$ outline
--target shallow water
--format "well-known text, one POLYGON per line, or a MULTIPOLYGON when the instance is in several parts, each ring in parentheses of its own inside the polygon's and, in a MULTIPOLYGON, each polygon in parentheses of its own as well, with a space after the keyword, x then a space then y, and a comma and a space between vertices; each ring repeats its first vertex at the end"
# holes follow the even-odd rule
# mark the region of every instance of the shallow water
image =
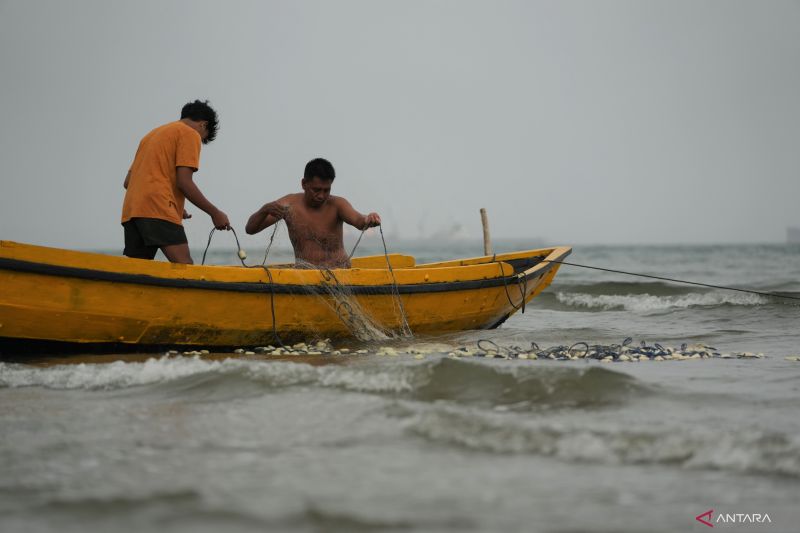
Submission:
MULTIPOLYGON (((365 356, 282 358, 217 354, 201 357, 165 357, 161 355, 50 357, 0 361, 0 531, 369 531, 705 531, 694 517, 712 508, 719 513, 769 514, 771 524, 714 524, 727 531, 792 531, 800 518, 800 419, 797 415, 800 363, 785 358, 800 355, 800 307, 793 302, 747 294, 678 286, 563 266, 552 287, 499 329, 392 342, 398 356, 378 356, 378 345, 355 342, 340 345, 370 350, 365 356), (703 342, 722 352, 761 352, 764 359, 718 359, 604 364, 597 361, 515 360, 447 357, 449 350, 488 338, 503 346, 620 342, 626 337, 672 346, 703 342)), ((800 248, 781 246, 713 247, 587 247, 574 251, 573 262, 725 285, 800 295, 800 248)), ((456 245, 443 251, 420 245, 406 245, 421 261, 477 254, 456 245)), ((499 243, 507 249, 530 247, 519 243, 499 243)))

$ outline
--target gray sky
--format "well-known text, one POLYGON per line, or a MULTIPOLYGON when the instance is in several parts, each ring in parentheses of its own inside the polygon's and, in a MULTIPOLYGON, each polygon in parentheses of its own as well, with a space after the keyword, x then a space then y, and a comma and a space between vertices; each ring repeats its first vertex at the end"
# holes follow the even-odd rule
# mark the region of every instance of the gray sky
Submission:
MULTIPOLYGON (((122 181, 141 137, 154 127, 176 119, 184 102, 208 98, 221 116, 218 140, 204 147, 196 182, 242 233, 247 216, 265 202, 297 190, 305 161, 318 156, 329 158, 338 171, 333 193, 348 197, 357 209, 382 213, 386 231, 409 239, 461 225, 461 233, 480 239, 479 207, 487 207, 495 238, 542 238, 557 244, 783 241, 787 225, 800 225, 800 2, 796 1, 297 1, 265 2, 0 0, 0 239, 76 248, 121 248, 122 181)), ((207 215, 190 206, 194 218, 186 224, 191 246, 202 246, 211 225, 207 215)), ((264 240, 245 236, 248 246, 264 240)))

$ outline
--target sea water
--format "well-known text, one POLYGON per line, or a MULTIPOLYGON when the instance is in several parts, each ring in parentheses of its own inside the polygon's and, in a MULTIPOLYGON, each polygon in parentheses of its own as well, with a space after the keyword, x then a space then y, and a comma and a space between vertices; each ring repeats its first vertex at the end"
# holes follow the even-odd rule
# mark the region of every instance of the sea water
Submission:
MULTIPOLYGON (((387 343, 338 342, 336 347, 368 351, 364 355, 269 358, 226 354, 167 357, 162 354, 9 358, 0 363, 0 531, 542 531, 546 532, 705 531, 695 517, 713 509, 712 519, 739 513, 741 522, 714 524, 726 531, 795 531, 800 520, 800 361, 800 302, 750 294, 678 285, 564 266, 549 289, 498 329, 391 341, 396 355, 377 355, 387 343), (489 339, 501 346, 613 344, 628 338, 668 346, 703 342, 721 353, 760 352, 766 357, 602 364, 597 361, 516 360, 448 357, 448 351, 489 339), (752 522, 755 514, 769 516, 769 523, 752 522)), ((577 247, 570 262, 800 296, 800 246, 751 245, 747 246, 577 247)), ((407 243, 390 251, 416 254, 420 262, 481 254, 479 242, 441 246, 407 243)), ((529 243, 499 243, 498 249, 530 249, 529 243)), ((214 261, 235 263, 236 258, 220 255, 214 261)))

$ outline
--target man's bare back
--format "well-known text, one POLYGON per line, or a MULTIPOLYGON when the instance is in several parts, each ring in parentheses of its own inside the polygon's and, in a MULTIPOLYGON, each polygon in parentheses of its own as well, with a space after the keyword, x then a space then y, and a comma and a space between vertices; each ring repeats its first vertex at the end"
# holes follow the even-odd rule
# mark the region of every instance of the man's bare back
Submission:
POLYGON ((266 204, 252 215, 248 221, 246 228, 247 234, 256 234, 281 219, 285 219, 298 265, 331 268, 349 268, 350 262, 343 243, 343 223, 345 222, 359 229, 363 229, 380 224, 380 217, 375 213, 364 215, 356 211, 346 199, 329 195, 333 178, 326 180, 319 176, 333 175, 333 168, 326 160, 319 160, 310 161, 306 168, 306 176, 309 174, 309 165, 318 164, 311 169, 312 176, 303 178, 301 185, 304 192, 287 195, 275 201, 266 204))

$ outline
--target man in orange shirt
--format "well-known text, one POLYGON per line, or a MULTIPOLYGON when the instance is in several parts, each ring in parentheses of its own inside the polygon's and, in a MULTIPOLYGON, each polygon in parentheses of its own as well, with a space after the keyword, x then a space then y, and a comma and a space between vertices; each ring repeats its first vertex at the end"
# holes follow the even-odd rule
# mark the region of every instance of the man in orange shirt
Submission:
POLYGON ((185 198, 209 215, 215 228, 230 230, 230 224, 227 215, 208 201, 193 181, 193 173, 198 170, 201 145, 214 141, 218 127, 217 113, 206 103, 198 100, 186 104, 182 109, 180 120, 158 127, 149 133, 141 140, 133 162, 124 181, 126 191, 121 220, 125 235, 124 256, 142 259, 153 259, 159 248, 170 262, 193 264, 182 223, 182 219, 190 217, 184 209, 185 198))

